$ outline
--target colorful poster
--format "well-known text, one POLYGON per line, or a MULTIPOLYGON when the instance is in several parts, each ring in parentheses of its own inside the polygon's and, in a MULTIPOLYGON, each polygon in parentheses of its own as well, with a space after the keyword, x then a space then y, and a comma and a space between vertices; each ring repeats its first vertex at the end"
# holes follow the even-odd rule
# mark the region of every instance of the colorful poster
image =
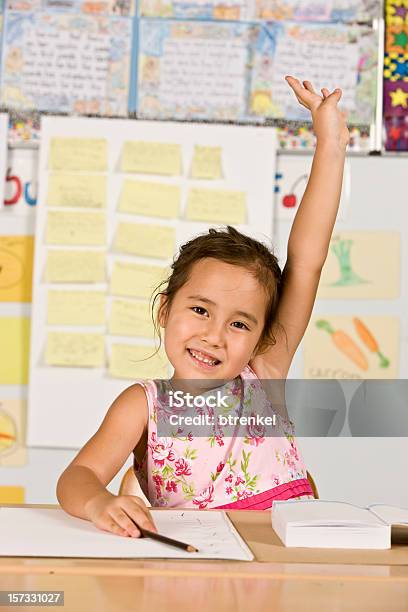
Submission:
POLYGON ((139 14, 143 17, 164 17, 169 18, 202 19, 227 20, 235 21, 240 20, 249 20, 253 18, 253 2, 242 0, 190 0, 186 1, 180 0, 140 0, 139 7, 139 14))
POLYGON ((9 466, 23 466, 26 462, 27 456, 25 442, 26 402, 21 400, 0 400, 0 467, 9 466))
POLYGON ((341 110, 346 111, 348 123, 369 123, 373 122, 376 94, 377 64, 377 35, 369 26, 330 24, 270 23, 259 29, 259 34, 255 44, 250 90, 250 114, 254 116, 295 120, 310 120, 310 112, 301 105, 285 81, 285 75, 294 75, 300 80, 309 79, 318 92, 323 86, 332 91, 337 87, 341 88, 343 93, 340 104, 341 110))
POLYGON ((66 12, 73 12, 93 15, 133 16, 134 12, 134 4, 133 0, 6 0, 7 4, 7 10, 12 11, 60 10, 66 12))
POLYGON ((31 302, 33 259, 34 241, 33 236, 0 236, 0 302, 31 302))
POLYGON ((139 115, 146 118, 237 120, 242 119, 246 113, 246 107, 249 72, 248 64, 251 34, 255 28, 247 24, 198 22, 188 21, 183 22, 142 19, 140 23, 139 38, 138 101, 137 106, 139 115))
POLYGON ((314 316, 310 322, 304 340, 304 377, 308 379, 393 379, 399 377, 399 318, 388 316, 359 315, 355 316, 343 315, 320 314, 314 316))
POLYGON ((256 19, 272 21, 283 20, 310 21, 332 21, 365 22, 381 16, 382 6, 381 0, 250 0, 246 2, 242 0, 187 0, 140 0, 139 11, 141 17, 158 17, 188 19, 236 20, 252 21, 256 19))
POLYGON ((125 116, 128 110, 128 101, 132 22, 129 18, 79 16, 66 13, 42 13, 8 12, 5 19, 3 41, 3 61, 1 79, 1 104, 20 109, 36 109, 41 111, 83 114, 125 116))
POLYGON ((318 291, 318 298, 329 299, 397 299, 400 294, 400 234, 396 232, 377 231, 357 232, 342 232, 334 232, 331 240, 327 259, 323 268, 318 291))
POLYGON ((256 0, 256 18, 273 21, 280 20, 313 21, 322 21, 365 22, 381 16, 382 12, 382 4, 381 0, 275 0, 256 0))
POLYGON ((26 317, 0 317, 0 336, 1 340, 0 347, 0 385, 26 385, 28 381, 29 351, 30 329, 30 319, 26 317))

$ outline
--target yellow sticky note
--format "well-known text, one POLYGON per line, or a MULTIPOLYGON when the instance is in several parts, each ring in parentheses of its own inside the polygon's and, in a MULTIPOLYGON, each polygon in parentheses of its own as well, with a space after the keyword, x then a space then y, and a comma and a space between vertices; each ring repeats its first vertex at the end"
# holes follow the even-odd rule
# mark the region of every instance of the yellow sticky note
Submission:
POLYGON ((47 322, 50 325, 105 325, 106 297, 103 292, 79 291, 61 291, 53 290, 48 292, 48 299, 47 322))
POLYGON ((96 208, 105 208, 107 199, 107 179, 105 175, 80 174, 70 173, 50 173, 48 181, 47 206, 56 207, 62 206, 71 207, 96 208))
POLYGON ((150 338, 154 338, 154 329, 149 307, 149 302, 130 300, 113 300, 109 324, 109 333, 113 335, 117 335, 138 336, 150 338))
POLYGON ((197 179, 219 179, 223 178, 222 167, 222 151, 221 147, 203 146, 194 146, 194 153, 191 170, 191 177, 197 179))
POLYGON ((49 332, 47 337, 47 341, 45 355, 45 361, 47 365, 63 366, 70 367, 103 367, 105 362, 104 353, 104 334, 81 333, 49 332))
POLYGON ((0 486, 0 504, 21 504, 25 503, 25 491, 24 487, 18 486, 0 486))
POLYGON ((28 383, 29 338, 30 336, 30 319, 23 317, 0 317, 0 384, 9 385, 20 385, 28 383))
POLYGON ((78 212, 56 211, 49 211, 47 216, 46 235, 46 240, 47 244, 75 245, 100 246, 105 245, 106 239, 106 217, 104 213, 94 212, 78 212))
POLYGON ((144 181, 139 181, 126 179, 123 184, 118 207, 119 211, 133 214, 167 218, 174 218, 179 216, 181 193, 180 186, 144 181))
POLYGON ((176 234, 174 228, 155 225, 128 223, 120 223, 117 229, 114 245, 115 250, 125 253, 149 257, 163 258, 166 259, 174 256, 176 234))
POLYGON ((105 253, 98 251, 77 251, 55 250, 49 250, 47 255, 46 278, 47 282, 104 282, 106 277, 105 268, 105 253))
POLYGON ((180 175, 182 170, 181 144, 155 142, 135 141, 126 141, 123 146, 121 162, 121 172, 148 174, 167 175, 180 175))
POLYGON ((150 378, 167 378, 168 374, 168 362, 162 352, 154 354, 156 350, 154 346, 146 346, 123 344, 114 344, 111 348, 111 354, 109 362, 109 374, 115 378, 122 378, 131 380, 141 378, 141 379, 150 378))
POLYGON ((26 402, 22 400, 13 399, 15 400, 0 400, 0 466, 21 466, 26 464, 27 456, 26 447, 24 446, 25 430, 26 402))
POLYGON ((106 139, 89 138, 75 138, 52 138, 50 143, 49 152, 49 162, 48 166, 50 170, 71 171, 107 171, 107 143, 106 139))
POLYGON ((31 302, 32 294, 32 280, 33 262, 34 240, 32 236, 0 236, 0 302, 31 302))
POLYGON ((246 194, 240 191, 193 188, 189 191, 187 203, 186 218, 190 220, 212 222, 221 222, 235 224, 244 224, 246 221, 246 194))
POLYGON ((169 269, 156 266, 150 266, 141 264, 137 264, 115 261, 111 278, 110 291, 112 295, 145 298, 150 298, 154 290, 164 278, 169 269))

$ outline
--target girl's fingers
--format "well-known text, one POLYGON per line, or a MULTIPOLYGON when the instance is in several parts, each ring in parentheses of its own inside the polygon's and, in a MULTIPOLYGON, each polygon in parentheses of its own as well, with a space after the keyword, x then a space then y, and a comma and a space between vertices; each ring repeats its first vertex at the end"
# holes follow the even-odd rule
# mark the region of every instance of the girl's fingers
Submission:
POLYGON ((340 100, 342 96, 342 90, 338 88, 337 87, 327 98, 328 100, 332 100, 337 104, 340 100))
POLYGON ((302 85, 299 80, 295 78, 290 76, 286 76, 285 79, 291 88, 292 88, 299 103, 309 110, 313 110, 321 101, 321 97, 315 93, 313 87, 309 81, 304 81, 305 86, 302 85))
POLYGON ((110 513, 117 521, 120 516, 121 520, 119 523, 123 528, 131 530, 136 529, 140 533, 136 526, 132 524, 129 518, 130 517, 135 521, 137 525, 148 530, 157 532, 152 516, 142 499, 141 499, 136 496, 124 496, 119 498, 119 503, 114 507, 110 509, 110 513))
POLYGON ((328 97, 329 95, 329 90, 326 88, 322 88, 321 90, 324 98, 328 97))
POLYGON ((312 93, 316 93, 310 81, 306 80, 304 80, 303 83, 304 87, 309 91, 312 93))
POLYGON ((113 516, 109 516, 108 519, 107 523, 101 527, 104 530, 117 535, 124 536, 126 537, 128 535, 127 531, 120 526, 116 521, 113 516))
POLYGON ((136 523, 136 525, 131 521, 128 515, 121 509, 116 509, 111 512, 111 516, 114 520, 119 526, 125 535, 130 535, 134 537, 140 537, 141 533, 137 526, 143 519, 132 516, 136 523))

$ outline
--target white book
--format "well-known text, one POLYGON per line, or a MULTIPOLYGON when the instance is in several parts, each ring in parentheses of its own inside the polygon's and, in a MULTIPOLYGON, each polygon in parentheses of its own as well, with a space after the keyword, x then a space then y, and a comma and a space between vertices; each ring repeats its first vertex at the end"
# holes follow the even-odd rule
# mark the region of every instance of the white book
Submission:
POLYGON ((395 511, 401 511, 408 524, 408 510, 395 508, 390 511, 391 507, 380 504, 365 508, 345 502, 321 500, 290 500, 274 502, 272 508, 272 527, 285 545, 289 547, 335 548, 358 549, 387 549, 391 547, 391 525, 394 518, 403 519, 402 514, 395 511))

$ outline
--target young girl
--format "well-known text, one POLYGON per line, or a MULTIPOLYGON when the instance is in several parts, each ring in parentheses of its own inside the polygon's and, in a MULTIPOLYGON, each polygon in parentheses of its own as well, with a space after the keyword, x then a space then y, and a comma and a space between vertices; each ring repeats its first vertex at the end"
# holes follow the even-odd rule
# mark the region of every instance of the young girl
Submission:
POLYGON ((224 437, 220 434, 202 438, 191 434, 165 437, 158 435, 158 421, 170 389, 185 389, 189 381, 208 390, 217 378, 227 382, 221 389, 231 396, 243 392, 245 401, 258 389, 260 380, 285 379, 293 357, 309 321, 339 204, 346 147, 350 139, 344 116, 338 106, 342 91, 322 89, 322 97, 315 92, 310 82, 286 77, 299 102, 311 111, 317 143, 310 178, 290 233, 286 264, 282 274, 274 256, 264 245, 230 227, 225 232, 212 229, 183 245, 173 265, 165 290, 161 292, 157 319, 165 334, 165 352, 175 371, 171 381, 150 380, 129 386, 113 403, 99 429, 69 465, 58 481, 57 496, 62 507, 70 514, 92 521, 98 528, 124 536, 139 536, 140 532, 128 517, 144 528, 156 530, 148 508, 140 497, 129 495, 114 496, 105 488, 133 451, 135 473, 151 505, 172 507, 269 509, 274 500, 311 497, 313 493, 288 422, 280 414, 278 421, 279 436, 264 437, 259 430, 245 436, 224 437))

